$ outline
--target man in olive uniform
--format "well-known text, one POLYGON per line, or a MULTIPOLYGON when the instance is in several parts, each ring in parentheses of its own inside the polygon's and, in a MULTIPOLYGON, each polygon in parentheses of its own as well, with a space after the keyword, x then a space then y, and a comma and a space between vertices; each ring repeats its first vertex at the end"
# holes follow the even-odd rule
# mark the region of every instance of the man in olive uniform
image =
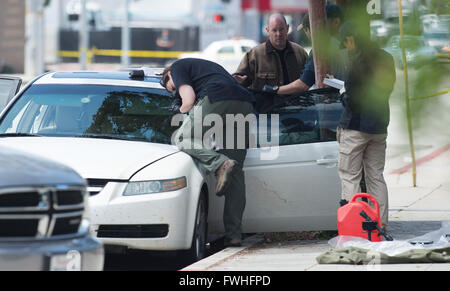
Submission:
MULTIPOLYGON (((175 140, 176 145, 183 151, 191 156, 210 172, 214 172, 217 177, 216 195, 225 197, 224 215, 225 241, 225 246, 237 246, 241 244, 242 218, 246 202, 243 166, 247 151, 246 147, 240 149, 235 145, 240 142, 235 138, 233 148, 224 148, 217 151, 204 145, 203 142, 210 138, 202 136, 212 127, 203 125, 203 119, 209 115, 221 116, 223 126, 222 131, 224 138, 227 132, 226 126, 233 126, 235 137, 238 132, 246 129, 238 128, 235 123, 231 125, 226 125, 226 114, 235 116, 239 114, 246 116, 253 113, 253 96, 234 79, 224 68, 217 64, 206 60, 189 58, 178 60, 164 71, 161 84, 170 92, 177 92, 181 98, 182 102, 178 112, 188 115, 179 130, 181 139, 175 140), (201 132, 195 130, 195 123, 200 124, 201 132)), ((244 145, 248 145, 247 137, 244 145)))

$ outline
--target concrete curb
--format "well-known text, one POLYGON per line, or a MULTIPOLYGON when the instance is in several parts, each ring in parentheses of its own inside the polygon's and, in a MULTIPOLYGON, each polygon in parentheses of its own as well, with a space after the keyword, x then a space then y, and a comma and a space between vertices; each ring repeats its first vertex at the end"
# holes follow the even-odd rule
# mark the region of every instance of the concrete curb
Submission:
POLYGON ((215 266, 217 266, 227 261, 232 259, 237 256, 244 251, 259 243, 263 241, 264 239, 262 234, 257 234, 243 240, 242 247, 230 247, 223 250, 202 260, 195 263, 182 269, 181 271, 207 271, 211 269, 215 266))

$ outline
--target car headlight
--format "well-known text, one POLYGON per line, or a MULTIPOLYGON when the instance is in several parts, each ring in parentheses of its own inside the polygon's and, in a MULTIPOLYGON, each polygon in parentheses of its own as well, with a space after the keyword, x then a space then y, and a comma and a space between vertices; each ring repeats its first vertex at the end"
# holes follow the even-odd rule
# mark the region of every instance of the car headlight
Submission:
POLYGON ((181 178, 174 179, 168 180, 150 181, 134 182, 130 182, 127 186, 123 194, 124 196, 128 196, 139 195, 160 193, 165 192, 169 192, 179 190, 185 188, 187 185, 187 181, 185 176, 181 178))

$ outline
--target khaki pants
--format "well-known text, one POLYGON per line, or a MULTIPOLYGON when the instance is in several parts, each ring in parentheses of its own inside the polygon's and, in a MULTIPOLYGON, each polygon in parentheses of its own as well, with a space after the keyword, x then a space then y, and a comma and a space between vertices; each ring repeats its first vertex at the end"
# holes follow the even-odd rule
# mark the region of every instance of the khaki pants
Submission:
POLYGON ((388 195, 387 186, 383 174, 385 164, 386 142, 387 134, 369 134, 354 130, 344 129, 340 127, 337 130, 337 138, 339 145, 339 155, 338 170, 341 181, 342 193, 342 199, 350 200, 353 195, 360 192, 360 183, 362 176, 362 171, 364 167, 367 192, 378 201, 380 208, 381 223, 383 227, 387 227, 388 223, 388 195))

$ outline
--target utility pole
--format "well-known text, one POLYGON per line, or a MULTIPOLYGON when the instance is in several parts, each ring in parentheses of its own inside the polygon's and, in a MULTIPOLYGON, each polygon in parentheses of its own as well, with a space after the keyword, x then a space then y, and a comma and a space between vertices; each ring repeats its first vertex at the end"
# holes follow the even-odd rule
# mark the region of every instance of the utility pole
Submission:
POLYGON ((327 69, 323 51, 323 49, 325 42, 326 32, 325 28, 326 22, 326 0, 308 0, 309 8, 309 14, 311 30, 311 35, 313 51, 315 71, 316 86, 319 88, 323 88, 323 80, 325 76, 327 69))
POLYGON ((80 38, 79 47, 79 59, 81 70, 87 70, 87 55, 88 49, 89 35, 87 19, 87 12, 86 1, 88 0, 81 0, 80 3, 81 7, 80 8, 80 15, 79 22, 80 20, 79 40, 80 38))
POLYGON ((130 41, 129 12, 129 6, 130 0, 123 0, 124 2, 124 16, 122 28, 122 37, 121 35, 122 44, 121 65, 124 67, 129 67, 130 65, 130 59, 129 55, 130 47, 130 41))
POLYGON ((25 33, 25 74, 28 76, 34 77, 45 72, 44 53, 43 28, 43 19, 44 21, 43 9, 44 9, 42 0, 26 0, 25 33))

